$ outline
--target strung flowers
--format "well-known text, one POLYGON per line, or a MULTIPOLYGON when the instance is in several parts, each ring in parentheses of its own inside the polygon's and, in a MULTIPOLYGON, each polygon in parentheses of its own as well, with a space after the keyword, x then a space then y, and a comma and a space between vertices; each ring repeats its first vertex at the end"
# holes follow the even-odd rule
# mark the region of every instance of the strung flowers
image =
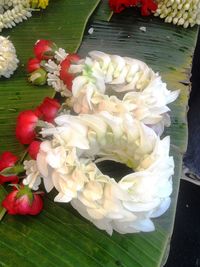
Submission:
POLYGON ((152 13, 156 16, 158 16, 163 19, 165 19, 165 22, 183 26, 184 28, 191 27, 195 25, 200 25, 200 1, 198 0, 142 0, 109 0, 109 6, 115 13, 119 13, 128 7, 141 7, 141 12, 142 16, 146 16, 152 13))
POLYGON ((195 24, 200 25, 200 1, 198 0, 159 0, 158 3, 158 8, 155 13, 155 16, 161 16, 159 17, 165 19, 165 22, 174 24, 181 25, 185 28, 189 26, 193 27, 195 24))
POLYGON ((34 11, 34 8, 40 8, 44 9, 46 8, 48 4, 48 0, 0 0, 0 30, 1 32, 3 28, 11 28, 15 26, 24 20, 27 20, 30 16, 31 18, 31 12, 34 11))
POLYGON ((88 57, 80 60, 78 56, 70 55, 66 53, 63 49, 58 49, 55 53, 55 55, 45 66, 48 72, 47 81, 50 86, 53 86, 56 91, 61 93, 62 96, 71 97, 71 105, 76 113, 98 113, 104 110, 109 111, 112 115, 123 116, 128 112, 135 118, 152 127, 158 134, 162 134, 165 126, 170 126, 170 119, 167 113, 170 109, 166 106, 178 97, 178 91, 171 92, 166 88, 166 84, 162 82, 161 77, 150 68, 143 62, 139 60, 126 57, 121 57, 117 55, 111 55, 98 51, 94 51, 90 52, 88 57))
MULTIPOLYGON (((34 82, 30 77, 36 76, 41 69, 46 73, 46 77, 42 83, 46 82, 62 95, 65 102, 61 105, 57 100, 46 97, 40 105, 33 110, 22 111, 17 118, 16 135, 21 144, 28 145, 27 151, 32 159, 24 161, 22 171, 26 174, 21 184, 17 186, 4 200, 2 204, 10 214, 38 214, 42 208, 42 201, 37 192, 31 192, 39 189, 42 182, 46 191, 57 190, 54 202, 70 203, 83 216, 99 228, 111 235, 114 230, 122 234, 153 231, 155 227, 152 219, 161 215, 169 208, 172 189, 172 176, 174 172, 174 163, 173 158, 169 156, 170 138, 165 136, 162 140, 159 136, 170 122, 168 114, 169 109, 166 105, 177 99, 178 91, 172 92, 167 89, 166 84, 162 82, 161 77, 157 74, 143 62, 132 58, 111 55, 98 51, 92 51, 84 60, 75 54, 69 54, 62 48, 57 49, 53 42, 46 40, 38 40, 34 47, 35 58, 29 59, 27 67, 30 76, 29 81, 34 82), (122 177, 118 181, 113 177, 103 173, 98 166, 98 162, 109 160, 121 163, 130 168, 130 173, 122 177), (70 106, 73 110, 65 110, 70 106)), ((7 165, 2 165, 2 183, 9 181, 5 174, 16 173, 16 182, 18 182, 18 173, 11 171, 15 169, 16 159, 11 154, 12 162, 10 163, 11 169, 7 170, 7 165)))
POLYGON ((159 216, 164 213, 169 206, 170 202, 170 196, 172 189, 172 182, 171 178, 174 166, 173 160, 169 155, 169 147, 170 143, 168 137, 162 140, 152 130, 130 116, 123 118, 111 115, 107 110, 96 115, 92 114, 86 114, 77 116, 67 115, 62 115, 55 118, 55 124, 42 129, 41 134, 46 141, 41 142, 39 152, 35 161, 31 161, 30 165, 27 169, 27 177, 23 182, 32 188, 37 190, 42 178, 46 191, 49 192, 55 187, 58 192, 55 201, 64 203, 71 202, 72 206, 83 216, 92 222, 99 228, 105 230, 110 234, 115 230, 122 234, 143 231, 147 232, 154 230, 154 225, 150 218, 159 216), (94 160, 96 158, 102 161, 106 159, 112 160, 123 163, 135 171, 125 176, 118 182, 112 177, 103 174, 98 168, 94 160))
MULTIPOLYGON (((32 215, 36 215, 41 212, 43 206, 43 202, 41 196, 41 192, 32 192, 24 181, 24 185, 19 184, 20 178, 24 176, 25 172, 33 182, 36 169, 32 163, 32 160, 23 162, 23 166, 18 160, 20 159, 7 150, 0 157, 0 185, 7 183, 15 184, 13 191, 8 194, 2 203, 2 206, 7 210, 10 215, 18 214, 23 215, 27 214, 32 215)), ((46 97, 42 103, 34 110, 27 110, 20 113, 17 119, 16 132, 16 136, 20 143, 30 145, 27 149, 29 156, 35 160, 39 151, 41 142, 42 141, 36 140, 38 136, 37 127, 48 124, 48 123, 53 121, 54 118, 57 114, 60 108, 60 104, 56 100, 46 97)), ((38 189, 34 183, 34 190, 38 189)))
POLYGON ((42 85, 46 83, 47 79, 47 72, 44 67, 45 62, 50 59, 53 58, 54 54, 54 52, 57 48, 55 44, 51 41, 47 40, 39 40, 35 43, 34 48, 34 56, 36 57, 28 59, 27 67, 27 71, 29 74, 29 81, 35 85, 42 85))
POLYGON ((0 78, 2 77, 9 78, 13 73, 16 69, 19 62, 16 55, 16 51, 12 43, 9 39, 2 36, 0 36, 0 78))

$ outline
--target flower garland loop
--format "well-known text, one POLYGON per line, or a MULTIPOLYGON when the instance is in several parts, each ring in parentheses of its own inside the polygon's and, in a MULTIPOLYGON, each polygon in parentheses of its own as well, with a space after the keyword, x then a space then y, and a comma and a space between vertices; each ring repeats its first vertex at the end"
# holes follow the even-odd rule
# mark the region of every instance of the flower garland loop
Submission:
POLYGON ((18 162, 18 158, 6 151, 0 158, 0 183, 18 183, 20 173, 26 174, 22 185, 17 184, 15 190, 6 196, 1 205, 11 214, 26 214, 35 215, 42 211, 43 204, 40 192, 32 192, 32 190, 38 190, 42 181, 47 192, 56 189, 57 193, 54 201, 58 202, 69 203, 84 217, 89 220, 100 229, 104 230, 111 235, 114 230, 122 234, 140 232, 149 232, 155 229, 152 219, 161 215, 169 208, 172 189, 172 176, 174 172, 174 163, 173 158, 169 156, 170 137, 160 138, 165 126, 170 123, 167 104, 175 100, 178 95, 178 91, 172 92, 167 89, 166 84, 162 82, 161 77, 143 62, 135 59, 108 54, 98 51, 92 51, 84 60, 75 54, 68 54, 64 49, 58 48, 51 40, 38 40, 34 46, 34 58, 30 58, 27 65, 27 70, 29 74, 29 81, 36 85, 42 85, 47 82, 64 97, 62 105, 57 100, 46 97, 41 104, 34 109, 21 112, 17 118, 16 135, 21 144, 29 145, 27 151, 32 159, 24 161, 23 166, 18 162), (98 166, 99 161, 111 160, 120 163, 130 168, 130 172, 118 181, 113 177, 103 173, 98 166))
POLYGON ((37 159, 30 164, 26 163, 27 177, 23 183, 37 190, 42 178, 47 192, 55 187, 58 193, 54 201, 63 202, 71 202, 72 206, 83 216, 92 222, 99 228, 105 230, 111 235, 114 229, 120 233, 130 233, 142 231, 150 231, 154 230, 154 225, 151 219, 164 213, 169 206, 172 187, 171 177, 173 173, 173 160, 169 155, 169 146, 170 142, 168 137, 162 140, 155 134, 153 130, 127 115, 125 118, 116 117, 105 111, 98 114, 85 114, 77 116, 67 115, 58 116, 55 120, 55 126, 50 126, 43 129, 41 133, 44 138, 48 138, 48 140, 41 143, 37 159), (125 176, 118 182, 113 178, 103 174, 98 168, 95 162, 96 157, 98 162, 107 159, 123 163, 135 171, 125 176))
POLYGON ((16 69, 19 62, 16 55, 16 51, 12 43, 9 39, 2 36, 0 36, 0 77, 2 77, 9 78, 13 73, 16 69))
POLYGON ((68 54, 63 50, 59 49, 55 54, 54 60, 50 60, 46 65, 48 72, 47 83, 64 96, 68 96, 72 95, 71 103, 75 112, 79 114, 82 113, 89 113, 94 114, 106 110, 114 115, 123 116, 127 113, 131 113, 133 117, 141 121, 155 129, 157 133, 161 134, 166 126, 170 126, 170 119, 167 113, 170 109, 166 106, 177 98, 179 91, 169 91, 164 83, 158 73, 156 73, 143 62, 139 60, 127 57, 121 57, 117 55, 111 55, 98 51, 94 51, 90 52, 88 57, 70 65, 69 69, 69 73, 74 76, 72 84, 72 88, 68 88, 62 79, 61 72, 63 68, 63 63, 68 54))

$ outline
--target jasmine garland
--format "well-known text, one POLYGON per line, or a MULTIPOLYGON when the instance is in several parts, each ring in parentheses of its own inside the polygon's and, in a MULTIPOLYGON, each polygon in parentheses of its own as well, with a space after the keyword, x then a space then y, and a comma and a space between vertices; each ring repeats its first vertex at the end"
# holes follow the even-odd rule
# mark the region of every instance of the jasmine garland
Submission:
POLYGON ((58 193, 54 201, 61 202, 71 202, 72 206, 83 216, 92 222, 99 228, 107 231, 111 235, 113 230, 123 234, 143 231, 146 232, 154 230, 154 225, 151 219, 161 215, 168 209, 170 202, 170 195, 172 191, 172 176, 174 172, 174 163, 172 157, 169 156, 169 136, 162 140, 155 134, 153 130, 126 114, 124 118, 113 116, 109 112, 105 111, 95 115, 87 114, 77 116, 67 115, 58 116, 55 120, 55 125, 49 125, 41 131, 43 138, 48 140, 41 143, 39 152, 36 161, 25 162, 25 167, 27 174, 27 178, 22 182, 26 185, 29 185, 32 189, 37 190, 42 178, 47 193, 55 187, 58 193), (96 157, 102 161, 106 159, 112 160, 123 163, 134 170, 131 174, 125 176, 118 182, 112 177, 103 174, 98 168, 95 162, 96 157))
POLYGON ((32 16, 31 12, 34 11, 34 8, 46 8, 48 4, 48 0, 0 0, 0 32, 1 32, 3 28, 11 28, 15 26, 22 21, 27 19, 32 16))
MULTIPOLYGON (((29 144, 28 152, 32 159, 24 162, 22 169, 26 171, 26 176, 23 181, 23 185, 18 188, 20 193, 13 191, 3 204, 11 214, 36 214, 41 211, 42 205, 41 199, 35 196, 40 192, 32 193, 31 190, 38 190, 42 181, 47 192, 55 188, 57 192, 54 202, 70 203, 83 216, 99 228, 111 235, 114 230, 122 234, 129 233, 154 231, 155 227, 152 219, 161 215, 169 208, 172 189, 172 176, 174 172, 174 160, 169 155, 170 140, 168 136, 161 140, 159 136, 169 122, 168 109, 167 104, 175 100, 178 95, 178 91, 173 92, 169 91, 159 75, 153 72, 145 63, 135 59, 113 55, 109 55, 99 51, 90 52, 88 57, 81 59, 77 54, 68 54, 62 49, 55 49, 55 45, 51 41, 45 40, 38 40, 34 47, 35 58, 28 61, 28 69, 32 75, 41 68, 48 73, 48 82, 65 97, 69 96, 61 106, 55 99, 46 98, 35 110, 22 111, 18 116, 16 130, 16 136, 22 144, 29 144), (106 160, 112 160, 130 167, 131 173, 116 181, 114 177, 102 173, 98 167, 97 162, 106 160), (25 204, 26 209, 15 209, 15 204, 25 204), (66 110, 66 105, 69 101, 73 110, 66 110), (23 192, 24 203, 21 198, 14 198, 23 192), (34 202, 30 203, 28 197, 29 193, 34 202), (9 198, 12 204, 9 210, 9 198)), ((3 183, 7 181, 7 177, 2 179, 3 183)), ((1 174, 6 175, 6 170, 1 174)), ((12 178, 17 180, 18 176, 12 178)))
POLYGON ((162 134, 165 126, 170 126, 170 119, 167 113, 169 109, 167 105, 175 100, 180 92, 177 91, 172 92, 167 89, 166 85, 161 79, 158 73, 156 73, 143 62, 136 59, 125 57, 121 57, 117 55, 111 55, 98 51, 94 51, 90 52, 88 57, 70 64, 65 72, 73 76, 73 81, 70 88, 61 74, 64 70, 65 66, 62 64, 69 55, 61 49, 55 52, 54 60, 49 60, 45 67, 48 72, 47 82, 51 86, 62 95, 71 97, 71 105, 76 113, 89 113, 94 114, 106 110, 113 114, 120 116, 129 113, 135 118, 154 128, 158 134, 162 134))
POLYGON ((198 0, 158 0, 158 7, 155 13, 155 16, 159 16, 165 20, 165 22, 174 24, 181 25, 185 28, 189 27, 189 26, 193 27, 195 24, 200 25, 200 1, 198 0))

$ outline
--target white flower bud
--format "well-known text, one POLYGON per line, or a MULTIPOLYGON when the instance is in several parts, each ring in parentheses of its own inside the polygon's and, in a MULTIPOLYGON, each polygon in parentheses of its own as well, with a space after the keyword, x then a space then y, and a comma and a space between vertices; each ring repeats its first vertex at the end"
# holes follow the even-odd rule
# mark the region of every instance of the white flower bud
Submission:
POLYGON ((198 18, 200 14, 200 4, 199 0, 172 0, 168 1, 164 0, 160 0, 158 4, 158 8, 155 13, 154 15, 156 16, 160 16, 160 18, 164 18, 166 23, 172 22, 175 24, 179 25, 183 25, 184 28, 187 28, 189 26, 194 26, 195 24, 199 24, 199 20, 198 18))

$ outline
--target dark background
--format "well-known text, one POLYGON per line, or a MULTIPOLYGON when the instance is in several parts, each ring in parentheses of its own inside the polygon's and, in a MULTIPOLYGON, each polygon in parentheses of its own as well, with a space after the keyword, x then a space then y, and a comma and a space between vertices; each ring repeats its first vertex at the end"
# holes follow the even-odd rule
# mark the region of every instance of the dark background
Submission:
MULTIPOLYGON (((168 260, 165 267, 200 267, 200 186, 195 185, 187 181, 181 180, 175 223, 174 232, 172 238, 170 253, 168 260)), ((188 147, 184 159, 184 163, 191 171, 200 176, 200 37, 199 35, 193 60, 192 75, 191 79, 192 85, 192 89, 189 102, 188 121, 188 128, 189 132, 188 141, 188 147)))

